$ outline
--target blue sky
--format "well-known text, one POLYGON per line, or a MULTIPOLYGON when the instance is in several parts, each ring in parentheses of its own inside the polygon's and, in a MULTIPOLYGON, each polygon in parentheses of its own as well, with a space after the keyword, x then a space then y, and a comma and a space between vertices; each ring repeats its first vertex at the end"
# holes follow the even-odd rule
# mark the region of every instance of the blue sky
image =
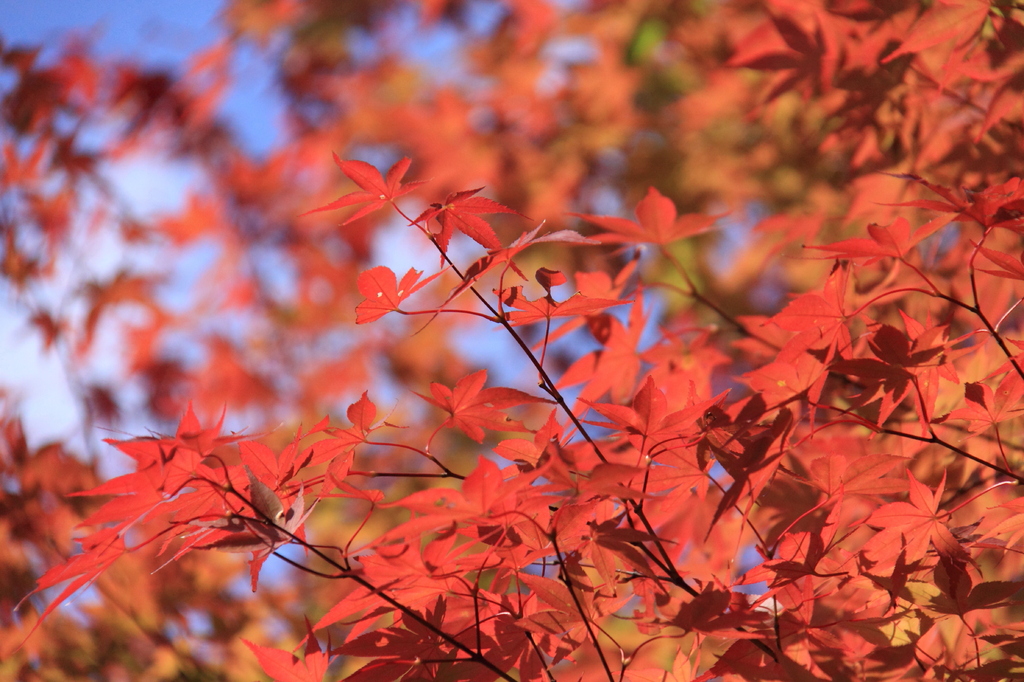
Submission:
MULTIPOLYGON (((139 2, 108 0, 0 0, 0 34, 7 43, 58 46, 69 32, 89 39, 99 54, 105 56, 124 56, 155 66, 176 67, 182 65, 189 55, 214 44, 222 33, 218 18, 220 3, 210 0, 181 0, 153 2, 139 2)), ((224 105, 224 110, 249 148, 257 152, 264 151, 279 138, 277 119, 281 108, 274 94, 270 70, 254 50, 241 50, 236 57, 234 86, 224 105)))
POLYGON ((13 41, 54 44, 69 30, 100 38, 96 46, 106 54, 120 53, 145 54, 148 59, 170 63, 178 62, 183 54, 212 42, 218 33, 214 23, 218 10, 217 3, 206 0, 177 0, 173 2, 117 2, 109 0, 40 0, 30 3, 19 0, 1 0, 0 4, 3 20, 0 24, 4 37, 13 41))

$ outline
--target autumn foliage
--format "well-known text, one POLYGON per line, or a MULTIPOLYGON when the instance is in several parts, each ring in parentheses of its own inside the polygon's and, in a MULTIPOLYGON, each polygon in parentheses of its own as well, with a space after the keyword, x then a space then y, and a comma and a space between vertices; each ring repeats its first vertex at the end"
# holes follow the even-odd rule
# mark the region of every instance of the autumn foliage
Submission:
POLYGON ((13 395, 1 402, 3 507, 0 517, 0 680, 222 680, 439 680, 1007 680, 1024 678, 1024 206, 1024 7, 980 0, 638 2, 525 0, 340 3, 231 0, 223 6, 223 41, 175 73, 98 56, 81 40, 51 50, 1 43, 0 214, 3 289, 43 348, 61 361, 81 415, 81 435, 66 442, 33 443, 13 395), (247 150, 220 109, 239 50, 263 51, 285 101, 284 140, 263 153, 247 150), (116 168, 145 158, 186 168, 197 180, 176 210, 139 215, 110 179, 116 168), (422 55, 451 44, 453 64, 422 55))

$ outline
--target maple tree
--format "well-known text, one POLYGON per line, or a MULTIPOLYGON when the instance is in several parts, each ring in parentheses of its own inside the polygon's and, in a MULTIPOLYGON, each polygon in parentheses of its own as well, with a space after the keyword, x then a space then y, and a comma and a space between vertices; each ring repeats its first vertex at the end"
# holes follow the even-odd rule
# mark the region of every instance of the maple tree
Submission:
POLYGON ((99 56, 79 40, 52 51, 0 43, 0 216, 3 286, 44 349, 60 360, 83 417, 81 441, 31 443, 13 397, 0 402, 0 468, 5 494, 0 524, 0 679, 252 679, 261 673, 275 680, 643 680, 1020 679, 1024 674, 1024 428, 1023 108, 1024 8, 1012 2, 942 1, 555 2, 544 0, 337 3, 231 0, 223 5, 223 40, 175 73, 99 56), (256 48, 274 59, 286 111, 287 138, 263 154, 247 150, 220 109, 234 53, 256 48), (110 180, 110 166, 144 154, 189 166, 201 179, 177 211, 138 216, 110 180), (456 36, 460 73, 451 78, 409 48, 456 36), (99 370, 111 334, 122 346, 117 378, 99 370), (83 262, 103 246, 126 255, 112 266, 83 262), (150 431, 96 442, 99 427, 150 431))

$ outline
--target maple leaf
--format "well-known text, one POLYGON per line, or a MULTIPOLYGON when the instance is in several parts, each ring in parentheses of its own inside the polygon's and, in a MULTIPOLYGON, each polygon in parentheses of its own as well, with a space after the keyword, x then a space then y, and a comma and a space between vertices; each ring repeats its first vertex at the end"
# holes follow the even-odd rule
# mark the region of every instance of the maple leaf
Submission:
POLYGON ((204 528, 213 528, 221 531, 218 538, 200 545, 201 549, 218 549, 229 552, 272 552, 278 547, 291 541, 291 537, 304 522, 313 508, 304 511, 304 498, 301 490, 290 508, 286 511, 280 499, 272 489, 258 479, 246 466, 245 472, 249 480, 248 500, 256 514, 252 519, 233 514, 224 518, 208 522, 196 522, 204 528))
POLYGON ((780 464, 781 452, 792 427, 793 415, 788 409, 779 409, 772 424, 766 429, 751 427, 755 417, 763 411, 765 404, 756 396, 747 403, 737 420, 738 433, 729 437, 735 442, 738 451, 728 450, 716 443, 712 449, 717 454, 719 462, 734 479, 720 500, 711 521, 712 528, 725 512, 737 503, 744 491, 749 492, 749 499, 755 500, 774 475, 780 464))
POLYGON ((840 359, 832 363, 829 370, 858 377, 865 382, 865 388, 858 400, 865 405, 881 396, 882 402, 876 423, 881 425, 912 390, 917 390, 919 400, 913 401, 923 432, 927 429, 936 397, 939 375, 959 384, 955 370, 950 362, 963 351, 949 351, 945 327, 926 328, 905 316, 903 320, 912 334, 905 333, 890 325, 881 325, 870 338, 869 346, 877 359, 869 358, 840 359))
POLYGON ((65 563, 50 568, 37 580, 36 587, 23 598, 14 609, 17 610, 25 600, 35 594, 69 580, 71 581, 63 589, 44 609, 36 622, 26 635, 25 640, 42 624, 46 617, 76 591, 93 583, 101 575, 118 559, 129 551, 124 542, 123 534, 116 528, 107 528, 99 531, 81 539, 82 553, 72 557, 65 563))
MULTIPOLYGON (((788 533, 781 538, 771 559, 743 575, 743 582, 750 584, 764 581, 769 582, 773 588, 809 575, 823 577, 846 576, 850 569, 845 569, 830 555, 836 544, 835 537, 839 527, 840 513, 844 494, 839 491, 820 531, 788 533)), ((816 508, 824 507, 832 498, 826 498, 816 508)))
POLYGON ((1020 406, 1021 399, 1024 395, 1024 382, 1016 372, 1010 372, 1001 381, 995 391, 985 383, 965 383, 965 396, 968 406, 955 410, 948 415, 947 419, 960 419, 969 421, 970 433, 977 433, 1017 416, 1024 411, 1024 406, 1020 406))
POLYGON ((980 143, 990 129, 1000 122, 1013 120, 1013 112, 1019 105, 1024 85, 1024 78, 1019 74, 1015 74, 998 87, 987 108, 985 118, 974 138, 975 145, 980 143))
MULTIPOLYGON (((357 671, 351 679, 374 680, 400 679, 413 666, 431 666, 421 661, 430 661, 437 663, 454 659, 457 654, 448 639, 439 635, 451 628, 451 623, 446 624, 448 603, 439 595, 431 606, 416 619, 404 613, 398 624, 392 627, 382 628, 357 636, 334 650, 342 655, 371 658, 375 661, 357 671)), ((489 638, 480 633, 479 644, 493 645, 489 638)))
POLYGON ((595 224, 609 231, 596 236, 599 241, 610 243, 652 243, 664 245, 709 231, 717 220, 726 214, 711 216, 700 214, 687 214, 677 217, 677 210, 672 200, 664 196, 654 187, 650 187, 645 197, 637 205, 635 211, 638 221, 610 216, 602 216, 574 213, 570 214, 595 224))
MULTIPOLYGON (((639 256, 638 252, 616 276, 614 282, 605 272, 575 272, 575 281, 580 294, 592 299, 613 299, 622 300, 622 294, 635 271, 639 256)), ((588 324, 593 319, 586 316, 579 316, 566 320, 548 335, 547 343, 552 343, 556 340, 563 337, 582 325, 588 324)))
MULTIPOLYGON (((516 578, 528 587, 532 593, 536 594, 541 601, 556 612, 562 614, 573 614, 576 610, 572 596, 565 584, 557 580, 533 575, 522 571, 516 578)), ((578 612, 575 617, 576 622, 581 622, 578 612)))
POLYGON ((797 332, 796 336, 786 341, 783 351, 778 354, 781 362, 797 362, 799 356, 811 349, 827 348, 822 362, 829 363, 840 353, 850 346, 851 340, 844 306, 850 269, 837 264, 828 278, 821 292, 808 292, 793 299, 785 308, 770 319, 772 323, 785 330, 797 332))
POLYGON ((480 370, 459 380, 453 389, 438 383, 431 383, 431 397, 416 393, 420 397, 450 414, 440 428, 456 427, 478 443, 483 441, 485 428, 497 431, 525 431, 523 426, 506 415, 501 410, 526 403, 551 402, 547 399, 537 397, 516 389, 500 387, 483 388, 487 377, 486 370, 480 370))
POLYGON ((388 170, 386 178, 374 167, 366 162, 355 160, 342 160, 334 153, 334 161, 349 178, 363 190, 349 193, 327 204, 300 215, 306 215, 361 204, 367 204, 342 223, 346 225, 393 202, 397 198, 424 184, 425 181, 416 181, 402 185, 401 181, 411 164, 411 160, 406 157, 398 161, 388 170))
MULTIPOLYGON (((586 621, 592 618, 595 611, 596 594, 588 576, 574 557, 568 555, 562 563, 561 581, 520 571, 516 576, 516 580, 529 588, 531 596, 536 598, 529 605, 529 609, 523 609, 524 617, 519 620, 518 626, 546 639, 553 635, 555 639, 547 648, 555 662, 568 655, 581 646, 586 621), (567 586, 571 581, 572 589, 567 586)), ((557 515, 552 524, 559 525, 557 515)))
POLYGON ((996 276, 1004 278, 1024 281, 1024 252, 1022 252, 1019 259, 1015 259, 1008 255, 979 245, 978 249, 987 258, 1001 268, 1000 270, 988 270, 979 268, 979 271, 996 276))
POLYGON ((909 174, 893 174, 893 177, 910 180, 927 188, 944 199, 944 202, 923 200, 904 202, 895 205, 924 208, 955 215, 948 215, 930 222, 918 230, 915 235, 923 233, 930 234, 949 222, 956 220, 972 220, 986 228, 993 227, 1006 228, 1019 233, 1024 231, 1024 185, 1019 178, 1015 177, 997 185, 990 186, 980 191, 963 190, 963 198, 959 197, 953 190, 927 181, 917 175, 909 174))
POLYGON ((242 642, 255 654, 263 670, 277 682, 321 682, 327 671, 331 656, 330 645, 326 650, 322 650, 307 621, 307 635, 304 656, 301 660, 291 652, 257 645, 243 638, 242 642))
POLYGON ((642 305, 643 297, 638 294, 632 304, 626 326, 616 318, 606 313, 602 313, 587 318, 587 324, 591 333, 602 346, 600 350, 582 356, 567 369, 557 381, 557 387, 569 386, 579 383, 586 382, 578 397, 583 400, 595 400, 602 397, 606 391, 611 391, 611 399, 616 402, 624 402, 633 392, 641 364, 637 351, 645 322, 642 305))
POLYGON ((983 24, 991 9, 990 3, 985 0, 966 0, 966 1, 942 3, 926 12, 922 12, 921 16, 900 46, 880 61, 885 64, 905 54, 913 54, 954 39, 960 44, 970 43, 983 24))
POLYGON ((864 264, 871 264, 885 257, 890 257, 902 260, 906 258, 913 247, 945 225, 948 220, 940 224, 929 224, 912 232, 908 220, 898 216, 890 225, 884 226, 873 223, 869 224, 867 228, 870 238, 853 238, 822 246, 807 246, 807 248, 835 253, 840 258, 852 259, 867 258, 864 264))
POLYGON ((729 591, 718 584, 709 583, 702 591, 687 602, 679 604, 677 612, 671 617, 671 623, 687 632, 693 631, 722 634, 726 632, 735 633, 736 628, 757 627, 767 618, 768 614, 754 610, 743 594, 729 591))
POLYGON ((129 527, 145 516, 150 511, 165 500, 163 492, 153 485, 152 479, 148 472, 133 472, 109 480, 89 490, 70 493, 68 497, 110 495, 115 496, 107 501, 83 521, 82 525, 97 525, 107 523, 116 523, 119 529, 129 527))
POLYGON ((425 224, 433 218, 441 225, 441 231, 436 236, 436 240, 442 252, 447 252, 448 243, 456 228, 489 250, 502 249, 501 244, 490 225, 478 216, 482 214, 505 213, 526 217, 519 212, 491 199, 474 196, 484 188, 450 193, 442 203, 436 203, 419 215, 413 222, 425 224))
POLYGON ((992 609, 1007 606, 1019 606, 1021 601, 1008 599, 1020 591, 1024 586, 1024 581, 1016 580, 1014 581, 985 581, 972 586, 964 602, 964 612, 981 609, 992 609))
POLYGON ((888 503, 874 510, 864 523, 884 532, 869 542, 885 545, 897 538, 905 538, 907 542, 907 556, 909 560, 915 561, 923 557, 928 544, 932 545, 941 556, 950 558, 962 563, 968 563, 972 560, 967 552, 950 531, 946 524, 950 514, 939 509, 946 482, 945 471, 934 493, 914 476, 912 472, 908 471, 909 487, 908 501, 888 503))
POLYGON ((503 292, 502 303, 516 309, 507 315, 509 323, 515 326, 550 320, 556 317, 571 317, 593 315, 611 307, 627 304, 633 302, 612 299, 590 298, 578 292, 564 301, 556 303, 550 294, 532 301, 522 295, 522 287, 516 286, 503 292))
POLYGON ((110 439, 105 441, 135 460, 136 472, 146 472, 152 486, 159 491, 173 494, 198 476, 205 476, 211 473, 211 469, 203 464, 203 460, 210 455, 220 446, 241 440, 241 435, 221 436, 220 431, 224 415, 212 428, 202 428, 190 402, 180 421, 174 437, 146 437, 121 441, 110 439))
POLYGON ((1010 537, 1006 540, 1007 544, 1016 544, 1024 534, 1024 498, 1016 498, 999 505, 997 508, 1008 510, 1011 514, 1009 517, 1002 520, 990 531, 990 535, 995 536, 1009 533, 1010 537))
POLYGON ((265 480, 277 483, 281 482, 281 473, 277 455, 267 445, 254 441, 243 441, 238 444, 240 458, 249 471, 253 473, 258 480, 265 480))
POLYGON ((814 15, 814 27, 802 25, 798 17, 775 14, 737 42, 736 51, 728 62, 729 66, 780 72, 769 81, 769 88, 765 100, 769 102, 787 91, 796 90, 801 81, 807 81, 800 89, 805 99, 809 98, 816 88, 822 91, 830 90, 839 64, 840 55, 835 33, 841 29, 833 26, 834 18, 822 12, 814 15))
MULTIPOLYGON (((531 472, 519 473, 508 480, 495 463, 481 456, 474 470, 463 480, 461 490, 434 488, 413 493, 392 503, 386 503, 380 506, 406 509, 414 515, 409 520, 391 529, 375 541, 379 545, 397 541, 408 543, 414 538, 416 542, 424 533, 443 528, 451 528, 453 523, 464 523, 474 520, 485 522, 476 531, 477 539, 492 544, 506 533, 490 520, 498 514, 503 529, 507 520, 505 514, 516 510, 521 491, 530 487, 535 479, 544 472, 539 468, 531 472)), ((463 525, 459 532, 464 535, 473 535, 472 530, 463 525)), ((424 563, 415 570, 432 573, 424 563)), ((528 536, 534 535, 527 529, 524 534, 528 536)), ((409 572, 407 565, 402 572, 409 572)))
POLYGON ((477 259, 464 271, 462 279, 453 289, 445 301, 446 304, 468 289, 484 275, 499 265, 505 264, 507 269, 512 269, 525 280, 526 278, 512 259, 525 249, 534 244, 555 242, 579 245, 599 244, 600 242, 587 238, 572 230, 559 230, 537 237, 544 223, 524 233, 505 248, 493 250, 477 259))
POLYGON ((798 354, 795 359, 784 357, 778 361, 766 364, 754 371, 746 374, 744 378, 752 389, 760 393, 767 404, 773 405, 785 403, 796 396, 806 395, 813 404, 818 401, 828 375, 825 364, 807 352, 798 354))
POLYGON ((883 495, 907 491, 908 483, 901 477, 883 477, 886 473, 903 461, 899 456, 891 454, 859 454, 852 456, 835 453, 812 460, 809 469, 810 478, 809 482, 831 498, 841 493, 845 495, 883 495))
POLYGON ((351 466, 355 447, 367 441, 368 435, 381 426, 373 426, 378 409, 369 398, 365 391, 359 400, 347 407, 347 416, 352 426, 344 429, 325 426, 325 431, 332 437, 318 441, 309 447, 300 458, 301 466, 316 466, 325 462, 329 462, 326 475, 327 480, 332 482, 337 486, 342 487, 344 479, 347 475, 351 466))
POLYGON ((301 485, 292 506, 287 511, 273 490, 257 478, 249 468, 245 466, 245 472, 249 480, 248 501, 255 513, 252 518, 233 512, 226 516, 209 520, 196 519, 191 522, 202 541, 194 544, 197 549, 212 549, 236 553, 252 553, 251 565, 252 589, 256 591, 260 566, 277 548, 291 542, 315 507, 315 503, 307 510, 304 506, 304 491, 301 485))
POLYGON ((401 312, 399 307, 404 300, 438 277, 441 273, 436 273, 422 281, 418 281, 422 273, 412 268, 398 281, 395 273, 385 266, 377 266, 360 274, 357 280, 357 289, 367 299, 356 305, 356 324, 364 324, 374 321, 393 311, 401 312))
POLYGON ((660 450, 665 442, 683 442, 699 432, 698 420, 706 410, 705 403, 696 404, 675 412, 667 413, 667 400, 664 392, 657 387, 653 378, 649 375, 634 396, 630 406, 619 405, 611 403, 597 403, 584 399, 580 400, 611 422, 587 422, 628 434, 629 440, 641 455, 649 455, 653 447, 660 450))
POLYGON ((549 446, 560 441, 563 435, 561 426, 556 419, 556 410, 552 410, 549 414, 544 426, 536 431, 532 440, 516 438, 501 441, 494 449, 496 453, 509 460, 527 465, 526 470, 538 466, 541 458, 549 446))

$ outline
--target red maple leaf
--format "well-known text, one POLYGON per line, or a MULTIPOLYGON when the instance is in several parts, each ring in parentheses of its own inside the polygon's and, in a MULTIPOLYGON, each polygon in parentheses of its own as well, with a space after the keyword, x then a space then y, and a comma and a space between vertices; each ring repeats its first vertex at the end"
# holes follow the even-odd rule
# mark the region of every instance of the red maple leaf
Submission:
POLYGON ((923 12, 900 46, 880 61, 883 65, 903 55, 917 53, 955 38, 957 45, 965 44, 973 40, 985 21, 991 9, 990 3, 984 0, 968 0, 963 2, 940 3, 929 11, 923 12))
POLYGON ((455 426, 475 441, 482 442, 484 437, 484 428, 497 431, 520 431, 525 430, 520 423, 511 419, 501 410, 526 403, 551 401, 525 393, 516 389, 503 387, 483 388, 487 377, 486 370, 481 370, 459 380, 453 389, 438 383, 430 383, 432 397, 416 394, 448 413, 449 417, 440 428, 455 426))
POLYGON ((610 403, 597 403, 584 399, 580 400, 611 422, 586 422, 618 431, 629 436, 630 441, 642 455, 648 455, 653 448, 653 457, 664 450, 664 443, 682 443, 699 432, 698 420, 704 413, 703 404, 668 413, 668 404, 665 393, 657 387, 653 378, 649 375, 633 398, 629 406, 610 403))
POLYGON ((811 403, 816 403, 820 397, 827 375, 825 365, 812 354, 804 352, 793 357, 789 354, 780 354, 779 360, 762 366, 744 376, 751 388, 761 394, 766 402, 771 405, 784 403, 796 396, 806 394, 811 403))
POLYGON ((360 274, 357 280, 357 288, 366 299, 356 306, 356 324, 362 324, 374 321, 390 312, 396 311, 400 312, 399 307, 402 302, 441 274, 436 273, 422 281, 418 281, 422 273, 412 268, 398 281, 395 273, 385 266, 377 266, 360 274))
POLYGON ((908 220, 899 216, 892 224, 884 226, 872 223, 867 228, 870 238, 853 238, 822 246, 808 246, 807 248, 835 253, 839 258, 852 259, 867 258, 866 264, 870 264, 886 257, 904 259, 914 246, 946 224, 949 220, 938 223, 932 222, 912 232, 908 220))
POLYGON ((1024 185, 1019 178, 1011 178, 1003 183, 988 187, 981 191, 962 190, 963 198, 951 189, 929 182, 914 174, 892 174, 897 178, 910 180, 922 185, 941 197, 945 201, 919 200, 899 203, 894 205, 922 208, 947 214, 930 222, 916 231, 915 236, 928 236, 952 220, 972 220, 985 227, 1000 227, 1019 232, 1024 231, 1024 185))
POLYGON ((1024 409, 1019 403, 1024 395, 1024 382, 1016 372, 1009 372, 1003 379, 995 390, 983 383, 966 383, 964 396, 969 406, 953 410, 946 419, 963 419, 969 422, 970 433, 977 433, 999 423, 1018 416, 1024 409))
POLYGON ((1021 257, 1016 260, 1007 254, 981 246, 977 247, 983 255, 998 266, 1002 270, 997 270, 977 269, 981 272, 1008 279, 1020 280, 1024 281, 1024 252, 1022 252, 1021 257))
POLYGON ((677 217, 677 209, 672 200, 664 196, 654 187, 650 187, 645 197, 637 204, 635 212, 638 220, 634 221, 614 216, 600 216, 585 214, 569 214, 582 218, 609 231, 595 236, 599 241, 612 243, 651 243, 665 245, 681 239, 709 231, 717 219, 723 215, 710 216, 702 214, 687 214, 677 217))
POLYGON ((866 387, 857 401, 861 404, 866 404, 878 398, 882 398, 877 424, 881 425, 912 390, 916 391, 917 397, 912 403, 919 416, 922 430, 927 428, 936 399, 939 376, 959 384, 952 360, 963 353, 964 349, 952 350, 946 335, 949 330, 945 327, 926 328, 903 314, 906 333, 890 325, 880 325, 867 344, 876 358, 857 358, 836 360, 830 367, 831 371, 859 377, 866 387))
POLYGON ((304 659, 300 659, 291 652, 257 645, 245 639, 241 639, 256 656, 264 672, 277 682, 321 682, 327 670, 331 656, 330 645, 326 650, 322 650, 307 621, 307 634, 304 659))
POLYGON ((908 484, 902 477, 885 476, 891 469, 904 461, 900 456, 892 454, 863 454, 858 452, 852 456, 834 453, 815 459, 810 463, 807 482, 821 490, 830 499, 838 495, 882 495, 902 492, 907 490, 908 484))
POLYGON ((840 63, 840 45, 837 39, 844 28, 836 16, 820 11, 802 21, 794 14, 773 14, 765 21, 737 42, 736 51, 728 62, 730 66, 777 72, 770 80, 765 100, 770 101, 788 91, 799 91, 808 99, 814 91, 827 91, 831 89, 840 63))
MULTIPOLYGON (((790 581, 794 581, 805 576, 814 575, 821 577, 828 575, 846 575, 848 571, 830 555, 837 544, 835 538, 839 524, 843 493, 841 487, 824 524, 818 532, 794 532, 785 534, 780 540, 776 549, 771 558, 743 575, 743 582, 751 584, 763 581, 770 582, 773 588, 790 581)), ((816 505, 816 509, 823 508, 832 499, 828 497, 816 505)))
POLYGON ((716 583, 708 583, 703 590, 689 601, 680 603, 677 611, 670 621, 673 625, 687 631, 697 631, 711 634, 725 632, 734 633, 736 628, 745 627, 757 628, 767 617, 767 613, 754 609, 741 593, 731 591, 716 583))
POLYGON ((550 294, 535 300, 530 300, 521 295, 522 287, 516 286, 504 292, 502 303, 516 309, 508 314, 509 323, 514 326, 544 321, 556 317, 571 317, 593 315, 611 307, 631 303, 631 301, 587 297, 581 293, 577 293, 562 302, 555 302, 550 294))
POLYGON ((779 361, 790 361, 810 349, 827 349, 823 361, 827 363, 850 346, 851 340, 844 303, 846 297, 849 269, 845 267, 834 267, 821 292, 809 292, 796 297, 781 311, 771 318, 771 322, 783 329, 798 333, 785 343, 784 352, 780 354, 779 361))
POLYGON ((501 249, 502 245, 490 225, 478 216, 482 214, 507 213, 525 217, 519 212, 491 199, 475 196, 482 188, 450 193, 442 203, 436 203, 419 215, 413 222, 425 224, 432 219, 436 219, 442 229, 435 237, 442 252, 447 252, 447 246, 455 229, 459 230, 489 250, 501 249))
POLYGON ((397 198, 406 194, 425 182, 417 181, 405 184, 400 183, 411 163, 410 158, 403 158, 397 162, 388 170, 386 178, 374 167, 366 162, 355 160, 342 160, 334 153, 334 161, 349 178, 363 190, 349 193, 327 204, 303 213, 305 215, 361 204, 367 204, 342 223, 346 225, 357 219, 386 206, 397 198))
POLYGON ((368 393, 364 392, 359 400, 347 407, 347 416, 353 425, 347 429, 329 428, 325 430, 334 438, 316 442, 309 448, 310 454, 309 459, 303 458, 304 466, 314 466, 325 461, 332 460, 327 473, 344 475, 347 471, 341 470, 351 462, 351 452, 358 445, 366 441, 370 433, 380 427, 374 425, 378 408, 369 400, 368 393), (339 457, 346 454, 345 458, 339 457))
POLYGON ((123 534, 116 528, 107 528, 81 539, 82 553, 72 557, 65 563, 51 568, 39 578, 35 588, 18 603, 15 610, 32 595, 69 580, 71 581, 50 603, 43 611, 36 622, 26 636, 26 640, 42 623, 48 615, 76 591, 91 584, 113 564, 116 560, 129 551, 125 546, 123 534))
MULTIPOLYGON (((275 492, 245 467, 250 487, 245 494, 248 509, 237 510, 233 507, 205 513, 189 522, 193 530, 185 546, 176 556, 181 556, 187 548, 212 549, 236 553, 251 553, 250 570, 252 591, 256 592, 260 569, 265 560, 278 548, 293 541, 293 536, 303 537, 302 527, 315 506, 316 501, 306 510, 302 485, 290 507, 286 509, 275 492)), ((193 495, 182 495, 181 500, 187 499, 193 495)))
POLYGON ((445 304, 469 288, 484 275, 500 264, 505 264, 506 271, 510 268, 526 280, 526 277, 512 259, 522 251, 534 244, 549 242, 557 242, 580 245, 598 244, 597 241, 587 238, 572 230, 560 230, 537 237, 543 225, 539 225, 533 229, 524 233, 505 248, 491 251, 479 258, 464 271, 462 279, 449 295, 445 304))
POLYGON ((558 388, 586 382, 579 395, 580 400, 597 400, 610 390, 612 402, 624 402, 632 395, 641 365, 637 350, 646 320, 643 310, 643 297, 638 294, 634 300, 626 324, 606 312, 587 317, 587 326, 594 337, 603 347, 579 358, 562 374, 557 383, 558 388))
MULTIPOLYGON (((951 557, 962 562, 970 562, 969 554, 957 540, 946 525, 949 520, 950 514, 939 509, 946 481, 945 471, 934 493, 927 486, 916 479, 912 472, 908 471, 909 487, 908 501, 893 502, 877 508, 864 523, 871 527, 882 530, 871 542, 883 545, 902 538, 907 542, 907 559, 913 561, 922 558, 929 542, 941 556, 951 557)), ((892 558, 897 557, 894 551, 892 558)))

